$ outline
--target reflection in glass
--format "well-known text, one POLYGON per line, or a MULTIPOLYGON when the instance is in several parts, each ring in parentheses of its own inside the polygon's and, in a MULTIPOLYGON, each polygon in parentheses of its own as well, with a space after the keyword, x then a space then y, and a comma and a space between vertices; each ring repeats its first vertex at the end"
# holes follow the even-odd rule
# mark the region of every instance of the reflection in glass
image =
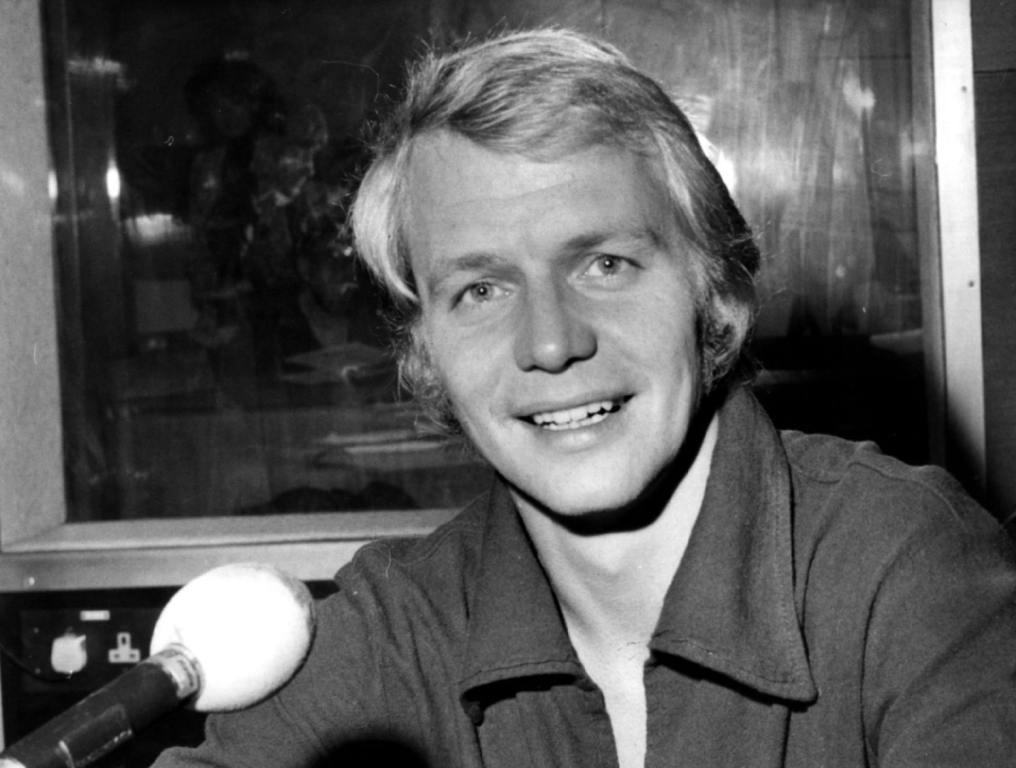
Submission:
POLYGON ((404 4, 280 3, 97 2, 84 5, 57 1, 45 3, 57 200, 64 387, 72 520, 456 506, 485 487, 488 475, 468 452, 429 433, 412 404, 400 401, 381 298, 355 260, 344 213, 363 154, 359 128, 379 93, 398 78, 403 60, 426 26, 427 17, 404 4))
POLYGON ((426 41, 445 42, 500 26, 562 23, 608 36, 671 89, 703 131, 764 249, 763 306, 754 349, 764 369, 757 388, 780 424, 874 439, 910 460, 927 458, 921 379, 922 320, 914 168, 924 150, 914 143, 910 2, 762 0, 736 3, 552 2, 548 0, 331 2, 100 0, 89 4, 44 0, 61 318, 61 363, 71 520, 458 506, 486 487, 490 473, 463 447, 436 436, 398 389, 382 297, 357 264, 344 215, 365 155, 359 138, 378 101, 399 84, 404 60, 426 41))

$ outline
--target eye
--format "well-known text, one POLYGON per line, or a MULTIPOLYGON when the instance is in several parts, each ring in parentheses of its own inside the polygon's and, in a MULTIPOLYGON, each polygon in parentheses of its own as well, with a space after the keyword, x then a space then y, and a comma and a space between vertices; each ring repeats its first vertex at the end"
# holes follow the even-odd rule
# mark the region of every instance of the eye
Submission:
POLYGON ((599 254, 592 261, 586 271, 586 275, 595 278, 609 278, 618 275, 634 266, 629 260, 621 257, 609 254, 599 254))
POLYGON ((457 304, 476 305, 489 302, 497 298, 504 293, 503 289, 491 282, 487 281, 479 281, 469 285, 460 293, 457 304))

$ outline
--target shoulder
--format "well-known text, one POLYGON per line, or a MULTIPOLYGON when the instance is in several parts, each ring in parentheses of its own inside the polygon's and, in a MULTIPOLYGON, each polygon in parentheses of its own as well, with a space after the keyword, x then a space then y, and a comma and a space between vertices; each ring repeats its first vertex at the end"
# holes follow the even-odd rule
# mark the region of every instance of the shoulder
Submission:
POLYGON ((874 530, 880 538, 903 536, 917 529, 939 529, 993 535, 1001 530, 994 519, 968 495, 959 483, 943 469, 934 465, 913 466, 886 455, 871 442, 854 442, 825 435, 811 435, 790 431, 780 433, 790 468, 794 498, 795 524, 806 526, 827 526, 834 523, 859 525, 874 530))
POLYGON ((816 710, 838 724, 859 711, 865 743, 878 757, 874 762, 921 765, 936 762, 935 755, 955 754, 959 743, 965 751, 964 765, 996 765, 999 752, 1011 753, 1012 744, 992 730, 1016 718, 1012 683, 1015 663, 1011 648, 1016 635, 1016 564, 1012 543, 999 524, 940 467, 908 465, 882 454, 874 445, 786 432, 782 437, 791 473, 796 601, 812 674, 820 694, 816 710))
POLYGON ((448 570, 467 570, 474 566, 482 543, 489 506, 489 496, 485 494, 476 499, 450 520, 422 538, 393 538, 381 539, 368 543, 358 551, 349 565, 339 571, 336 577, 339 581, 354 574, 364 578, 375 578, 379 575, 386 579, 399 578, 424 581, 443 578, 448 570))
POLYGON ((387 538, 366 544, 334 577, 339 590, 320 605, 323 612, 342 612, 345 622, 356 620, 397 636, 419 622, 437 622, 443 625, 462 626, 466 618, 475 573, 478 568, 489 504, 488 496, 484 494, 449 521, 422 538, 387 538))
POLYGON ((798 575, 798 599, 828 603, 843 611, 845 604, 859 607, 879 596, 923 593, 925 601, 944 588, 941 582, 983 584, 983 580, 1013 580, 1013 544, 998 522, 966 493, 960 484, 943 469, 933 466, 911 466, 881 453, 874 444, 852 442, 836 438, 788 432, 782 434, 791 474, 795 569, 798 575))

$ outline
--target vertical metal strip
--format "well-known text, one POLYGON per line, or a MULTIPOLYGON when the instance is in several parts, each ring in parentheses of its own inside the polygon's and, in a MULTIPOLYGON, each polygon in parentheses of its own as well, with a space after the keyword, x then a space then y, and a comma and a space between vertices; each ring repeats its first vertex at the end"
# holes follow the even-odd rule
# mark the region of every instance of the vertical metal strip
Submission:
POLYGON ((984 490, 986 459, 984 390, 981 333, 981 299, 980 268, 971 23, 969 0, 932 0, 932 36, 935 136, 941 265, 941 304, 943 335, 947 453, 947 465, 977 493, 984 490))

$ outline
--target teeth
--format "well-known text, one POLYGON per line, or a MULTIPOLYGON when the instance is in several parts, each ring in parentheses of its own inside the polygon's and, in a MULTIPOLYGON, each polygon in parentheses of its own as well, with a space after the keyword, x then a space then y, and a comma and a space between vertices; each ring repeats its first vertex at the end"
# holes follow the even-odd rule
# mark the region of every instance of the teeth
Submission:
POLYGON ((591 425, 600 422, 610 414, 619 410, 621 406, 620 401, 612 400, 605 400, 563 410, 534 414, 531 419, 535 424, 543 428, 554 430, 574 429, 591 425))

